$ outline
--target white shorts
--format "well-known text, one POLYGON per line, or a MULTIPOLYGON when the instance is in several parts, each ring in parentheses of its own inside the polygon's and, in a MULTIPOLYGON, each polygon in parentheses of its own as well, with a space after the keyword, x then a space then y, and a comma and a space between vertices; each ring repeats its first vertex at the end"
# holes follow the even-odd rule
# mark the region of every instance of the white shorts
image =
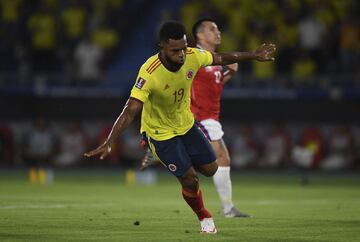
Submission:
POLYGON ((199 124, 200 128, 208 139, 211 141, 221 140, 224 134, 222 127, 219 121, 212 119, 205 119, 207 120, 200 121, 199 124))

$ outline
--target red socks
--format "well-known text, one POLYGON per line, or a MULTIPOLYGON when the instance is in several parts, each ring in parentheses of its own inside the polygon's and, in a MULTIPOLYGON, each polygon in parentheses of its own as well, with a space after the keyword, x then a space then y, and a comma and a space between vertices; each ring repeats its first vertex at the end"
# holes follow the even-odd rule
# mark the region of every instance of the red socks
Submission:
POLYGON ((200 221, 204 219, 204 218, 208 218, 212 217, 212 216, 209 211, 207 211, 204 207, 201 190, 197 190, 199 191, 196 193, 186 190, 183 187, 182 192, 182 194, 184 199, 187 203, 192 209, 198 217, 198 218, 200 221))

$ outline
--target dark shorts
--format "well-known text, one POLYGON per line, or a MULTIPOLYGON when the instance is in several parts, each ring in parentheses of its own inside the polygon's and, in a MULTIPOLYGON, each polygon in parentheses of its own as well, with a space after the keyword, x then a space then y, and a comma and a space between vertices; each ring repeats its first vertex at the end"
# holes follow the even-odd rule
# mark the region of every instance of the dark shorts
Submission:
POLYGON ((149 138, 149 146, 153 153, 155 153, 163 164, 164 164, 171 173, 180 178, 191 166, 199 166, 211 163, 217 160, 214 152, 209 142, 202 132, 201 132, 196 124, 194 125, 186 134, 174 137, 168 140, 162 141, 157 141, 149 138))

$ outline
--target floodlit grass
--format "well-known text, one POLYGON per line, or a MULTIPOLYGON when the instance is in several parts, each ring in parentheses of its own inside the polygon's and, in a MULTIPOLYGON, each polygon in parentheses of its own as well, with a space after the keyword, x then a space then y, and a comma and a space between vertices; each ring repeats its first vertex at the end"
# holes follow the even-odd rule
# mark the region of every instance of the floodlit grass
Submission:
POLYGON ((236 205, 243 211, 256 216, 251 219, 227 219, 220 216, 220 205, 211 179, 201 177, 201 186, 206 206, 213 214, 218 230, 216 235, 199 235, 199 224, 192 212, 183 200, 176 179, 166 174, 161 174, 158 184, 152 185, 139 185, 129 186, 125 184, 122 172, 70 171, 55 172, 55 182, 51 185, 30 185, 27 181, 25 171, 0 172, 0 241, 169 241, 360 241, 360 177, 356 175, 311 175, 309 186, 299 186, 297 174, 266 173, 262 174, 233 174, 233 194, 236 205), (133 225, 138 220, 140 225, 133 225))

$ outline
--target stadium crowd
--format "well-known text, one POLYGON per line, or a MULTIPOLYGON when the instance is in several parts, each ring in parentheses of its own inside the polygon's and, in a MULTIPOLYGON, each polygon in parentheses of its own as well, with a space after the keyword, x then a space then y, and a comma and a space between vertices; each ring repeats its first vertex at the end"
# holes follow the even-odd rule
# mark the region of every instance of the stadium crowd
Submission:
MULTIPOLYGON (((224 122, 225 140, 227 141, 232 160, 233 169, 244 169, 263 168, 267 169, 280 168, 290 168, 297 166, 315 169, 334 170, 352 169, 359 167, 360 157, 360 129, 359 125, 333 124, 304 124, 256 123, 250 124, 246 123, 224 122)), ((132 126, 121 138, 113 149, 112 155, 103 161, 96 159, 83 159, 83 153, 96 145, 104 141, 111 128, 111 122, 87 122, 83 124, 77 121, 69 122, 50 122, 39 116, 32 122, 13 122, 9 125, 0 124, 0 166, 26 166, 36 162, 49 164, 60 167, 87 166, 121 166, 137 168, 139 165, 145 151, 139 147, 140 136, 138 132, 138 127, 132 126)))
POLYGON ((264 42, 275 42, 278 47, 277 61, 273 63, 267 63, 251 62, 240 65, 242 77, 236 80, 240 86, 257 84, 292 87, 338 85, 348 87, 360 85, 360 74, 359 70, 360 60, 360 9, 359 2, 348 0, 280 0, 276 1, 256 0, 252 1, 244 0, 226 0, 222 1, 212 0, 188 0, 182 7, 179 13, 179 17, 189 30, 199 16, 211 16, 216 19, 222 33, 222 43, 218 51, 226 51, 240 49, 246 50, 254 48, 264 42))
MULTIPOLYGON (((219 51, 254 49, 261 42, 271 41, 276 43, 278 47, 277 61, 273 63, 245 63, 240 66, 240 76, 231 84, 236 86, 279 85, 287 87, 330 86, 358 87, 360 83, 359 65, 360 61, 360 11, 359 2, 354 0, 279 0, 275 1, 257 0, 186 0, 177 13, 163 14, 181 20, 189 31, 196 20, 202 16, 209 16, 215 19, 222 32, 222 44, 219 51)), ((125 45, 127 40, 122 36, 127 36, 143 23, 135 16, 147 6, 146 1, 100 0, 36 0, 32 1, 16 0, 0 0, 0 61, 1 83, 12 83, 17 80, 25 82, 38 78, 49 80, 50 84, 62 82, 68 85, 86 83, 101 84, 102 74, 115 59, 121 57, 120 46, 125 45)))
POLYGON ((114 59, 123 41, 122 37, 131 27, 132 22, 137 20, 133 12, 141 10, 145 1, 140 0, 134 1, 112 0, 36 0, 32 1, 18 0, 0 0, 0 64, 1 82, 8 84, 20 84, 35 85, 35 80, 40 78, 53 84, 63 83, 69 85, 85 83, 86 84, 97 84, 102 78, 102 73, 114 59))

